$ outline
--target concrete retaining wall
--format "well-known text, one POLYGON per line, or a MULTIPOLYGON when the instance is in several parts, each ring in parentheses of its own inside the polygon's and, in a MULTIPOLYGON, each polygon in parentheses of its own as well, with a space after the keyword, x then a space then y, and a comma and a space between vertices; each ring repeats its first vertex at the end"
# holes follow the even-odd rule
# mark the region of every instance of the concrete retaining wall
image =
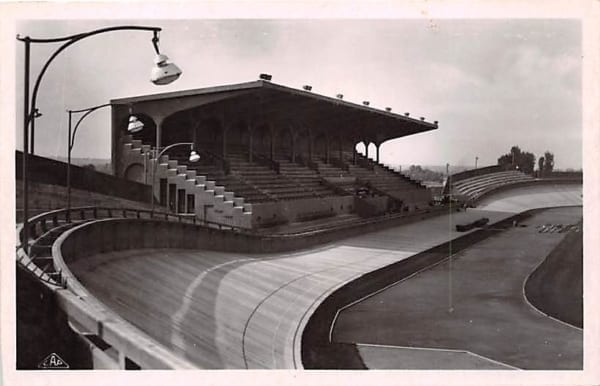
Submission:
POLYGON ((317 217, 324 217, 328 215, 333 215, 344 214, 353 212, 354 204, 354 196, 333 196, 322 198, 311 198, 289 201, 282 200, 277 202, 259 203, 255 203, 252 208, 253 216, 253 225, 258 227, 270 224, 293 222, 308 218, 312 216, 317 217))

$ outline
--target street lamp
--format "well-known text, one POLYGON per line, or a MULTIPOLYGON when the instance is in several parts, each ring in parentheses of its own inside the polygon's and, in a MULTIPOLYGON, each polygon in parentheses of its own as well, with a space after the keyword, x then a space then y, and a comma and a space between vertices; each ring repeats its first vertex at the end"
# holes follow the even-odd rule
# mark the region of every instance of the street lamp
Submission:
POLYGON ((177 143, 169 145, 162 149, 155 158, 155 162, 154 162, 152 171, 151 196, 151 213, 153 216, 155 206, 154 201, 154 196, 155 178, 157 166, 159 162, 160 157, 167 151, 175 147, 180 146, 190 146, 190 155, 188 159, 189 161, 194 163, 199 161, 200 157, 194 149, 194 144, 191 142, 183 142, 181 143, 177 143))
POLYGON ((29 230, 28 215, 28 181, 27 164, 29 153, 34 154, 35 118, 41 116, 36 105, 39 87, 42 79, 52 61, 64 50, 71 45, 88 37, 108 32, 124 30, 152 31, 153 35, 152 43, 157 55, 155 62, 156 68, 152 70, 151 81, 156 85, 168 84, 180 76, 181 70, 172 63, 168 62, 166 56, 160 54, 158 45, 161 28, 157 27, 137 26, 115 26, 95 30, 88 32, 57 38, 38 39, 27 36, 23 37, 17 35, 16 39, 24 43, 24 97, 23 120, 23 159, 22 163, 23 203, 23 249, 28 253, 29 230), (64 42, 61 46, 54 51, 44 64, 35 82, 30 101, 30 52, 32 43, 59 43, 64 42), (31 142, 29 138, 29 128, 31 128, 31 142))
POLYGON ((475 159, 475 169, 477 169, 478 160, 478 156, 476 156, 475 159))
MULTIPOLYGON (((78 129, 83 120, 90 114, 95 111, 105 107, 111 106, 111 104, 107 103, 80 110, 67 110, 69 115, 68 128, 68 144, 67 148, 68 152, 67 157, 67 213, 66 211, 67 221, 70 221, 71 197, 71 154, 74 146, 75 138, 78 129), (72 118, 73 114, 78 114, 80 113, 84 113, 77 121, 73 129, 72 128, 72 118)), ((143 123, 137 119, 134 115, 130 115, 129 119, 128 128, 127 128, 130 133, 134 133, 143 129, 143 123)))

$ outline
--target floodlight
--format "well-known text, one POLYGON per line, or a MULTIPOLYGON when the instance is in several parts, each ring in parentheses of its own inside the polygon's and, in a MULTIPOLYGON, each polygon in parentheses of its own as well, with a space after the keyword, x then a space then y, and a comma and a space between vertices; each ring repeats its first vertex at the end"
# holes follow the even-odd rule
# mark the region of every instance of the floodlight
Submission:
POLYGON ((151 75, 151 82, 157 85, 165 85, 171 83, 177 79, 178 79, 182 72, 174 63, 169 62, 168 57, 162 54, 157 54, 154 60, 156 66, 152 68, 151 75))
POLYGON ((130 133, 135 133, 140 131, 143 129, 144 125, 138 118, 132 115, 130 115, 127 130, 130 133))

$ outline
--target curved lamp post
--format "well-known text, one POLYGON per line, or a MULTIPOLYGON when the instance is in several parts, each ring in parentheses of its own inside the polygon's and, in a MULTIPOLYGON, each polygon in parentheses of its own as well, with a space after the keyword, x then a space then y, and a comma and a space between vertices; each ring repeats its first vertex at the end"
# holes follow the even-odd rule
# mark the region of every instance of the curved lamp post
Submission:
POLYGON ((162 149, 155 158, 155 161, 153 165, 152 172, 151 195, 151 213, 153 216, 155 206, 154 201, 154 194, 155 178, 157 166, 159 162, 160 157, 167 151, 175 147, 180 146, 190 146, 190 151, 189 162, 197 162, 200 160, 200 156, 198 154, 194 149, 194 144, 190 142, 183 142, 181 143, 177 143, 169 145, 162 149))
POLYGON ((35 118, 41 116, 36 105, 39 87, 42 79, 52 61, 64 50, 71 45, 88 37, 108 32, 126 30, 148 31, 153 32, 152 44, 157 55, 155 62, 156 66, 152 71, 150 80, 155 84, 160 85, 167 84, 177 79, 182 71, 172 63, 168 62, 168 58, 160 53, 158 45, 161 28, 144 26, 114 26, 68 36, 55 38, 39 39, 17 35, 16 39, 24 43, 24 97, 23 120, 23 158, 22 163, 23 177, 23 241, 22 245, 28 254, 28 247, 29 231, 28 224, 28 186, 27 163, 29 152, 34 153, 35 118), (30 49, 32 43, 60 43, 64 42, 45 62, 34 84, 30 101, 30 49), (29 138, 29 130, 31 126, 31 142, 29 138))
MULTIPOLYGON (((68 122, 68 143, 67 150, 68 148, 67 161, 67 213, 66 211, 67 221, 70 221, 71 195, 71 155, 74 144, 77 131, 80 125, 85 118, 93 112, 105 107, 112 106, 110 103, 106 103, 88 108, 76 110, 67 110, 69 115, 68 122), (79 117, 73 129, 72 122, 73 114, 78 114, 80 113, 84 113, 79 117)), ((128 132, 133 133, 138 132, 143 129, 143 123, 137 119, 134 115, 130 115, 129 119, 128 128, 127 127, 128 132)))

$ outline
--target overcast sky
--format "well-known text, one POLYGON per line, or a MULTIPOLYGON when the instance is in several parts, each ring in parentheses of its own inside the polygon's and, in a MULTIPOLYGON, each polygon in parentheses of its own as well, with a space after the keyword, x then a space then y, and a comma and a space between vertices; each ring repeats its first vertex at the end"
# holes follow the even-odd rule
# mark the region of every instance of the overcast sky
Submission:
MULTIPOLYGON (((36 154, 53 157, 66 155, 67 109, 78 109, 108 102, 113 98, 252 81, 262 72, 273 74, 273 82, 293 87, 312 84, 313 92, 331 96, 342 92, 349 101, 371 100, 371 106, 382 108, 390 105, 397 112, 439 121, 439 130, 389 141, 381 147, 382 161, 389 164, 454 165, 473 166, 477 155, 480 166, 492 164, 514 144, 539 156, 548 150, 554 153, 556 168, 580 168, 582 164, 581 76, 581 23, 575 20, 537 20, 517 19, 495 20, 418 19, 370 20, 281 20, 213 20, 46 21, 24 22, 17 25, 18 33, 35 37, 56 37, 116 24, 154 25, 162 27, 161 48, 183 71, 182 78, 168 86, 154 86, 148 81, 153 58, 150 32, 129 31, 104 34, 80 41, 63 52, 50 67, 40 88, 38 106, 44 115, 36 121, 36 154)), ((79 129, 73 157, 110 158, 110 114, 106 108, 92 114, 79 129)), ((36 75, 53 48, 49 45, 34 45, 32 51, 32 72, 36 75)), ((17 44, 17 101, 22 101, 22 44, 17 44)), ((17 147, 22 148, 21 130, 17 130, 17 147)))

